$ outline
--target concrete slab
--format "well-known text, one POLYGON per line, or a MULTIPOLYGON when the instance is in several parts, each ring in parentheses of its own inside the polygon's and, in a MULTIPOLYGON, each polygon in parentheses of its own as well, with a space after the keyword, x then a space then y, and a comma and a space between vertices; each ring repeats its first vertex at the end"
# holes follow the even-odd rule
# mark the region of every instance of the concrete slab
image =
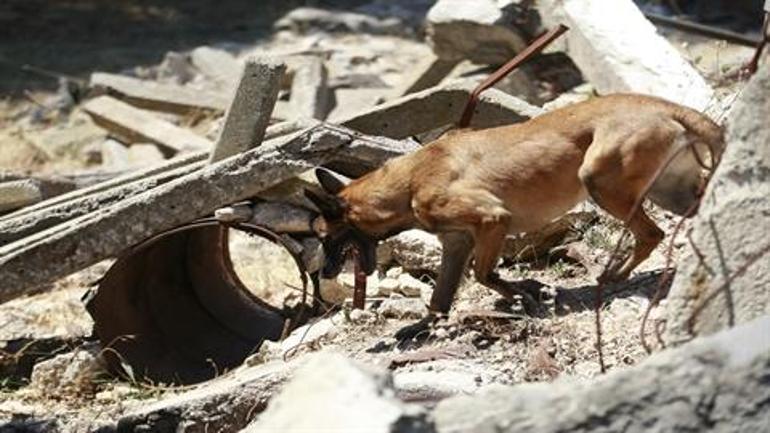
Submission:
POLYGON ((211 148, 211 141, 190 131, 158 118, 147 112, 134 107, 110 96, 105 95, 90 100, 83 105, 83 110, 90 114, 96 123, 122 138, 126 142, 152 142, 163 146, 171 153, 211 148))
POLYGON ((285 70, 284 64, 268 58, 253 58, 246 61, 217 142, 211 153, 210 160, 212 162, 246 151, 262 143, 277 97, 281 78, 285 70))
POLYGON ((119 253, 127 247, 160 232, 214 212, 218 208, 256 195, 261 191, 342 155, 368 163, 380 164, 391 157, 416 149, 413 145, 382 138, 365 136, 346 128, 323 125, 297 134, 281 138, 271 145, 253 149, 218 162, 117 203, 73 219, 0 247, 0 303, 25 293, 34 288, 119 253))
POLYGON ((571 28, 564 36, 566 52, 580 69, 586 79, 602 94, 617 92, 636 92, 658 96, 700 110, 707 108, 712 101, 713 91, 700 75, 676 50, 667 40, 662 37, 631 0, 543 0, 538 8, 547 26, 552 27, 560 22, 571 28))
POLYGON ((331 108, 331 101, 332 93, 328 86, 328 71, 322 59, 313 57, 306 60, 295 72, 291 88, 290 106, 293 116, 301 118, 310 118, 324 120, 328 114, 331 108))
POLYGON ((197 110, 204 110, 223 111, 227 108, 229 101, 226 94, 181 86, 173 84, 163 83, 114 74, 99 72, 91 74, 89 85, 93 88, 101 89, 137 107, 152 110, 176 113, 186 113, 197 110))

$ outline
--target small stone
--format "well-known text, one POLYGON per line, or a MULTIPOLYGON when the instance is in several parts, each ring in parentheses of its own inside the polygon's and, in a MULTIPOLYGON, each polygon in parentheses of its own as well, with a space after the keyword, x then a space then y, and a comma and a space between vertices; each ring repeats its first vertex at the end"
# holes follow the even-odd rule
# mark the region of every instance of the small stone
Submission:
POLYGON ((418 298, 391 298, 382 302, 379 308, 379 310, 383 316, 387 318, 408 319, 418 319, 422 318, 426 315, 427 310, 422 300, 418 298))
POLYGON ((245 359, 243 365, 251 367, 263 364, 274 359, 280 358, 282 354, 282 343, 268 340, 264 340, 260 346, 258 351, 245 359))
POLYGON ((192 80, 195 76, 195 70, 188 56, 177 52, 170 51, 166 53, 163 60, 157 69, 157 79, 164 81, 170 81, 179 84, 184 84, 192 80))
MULTIPOLYGON (((344 294, 341 303, 347 298, 351 298, 355 287, 355 278, 353 272, 341 272, 336 279, 342 293, 338 293, 336 299, 339 299, 340 294, 344 294)), ((367 296, 379 293, 379 288, 380 280, 376 273, 375 273, 367 277, 367 296)), ((329 302, 334 302, 325 297, 323 298, 329 302)))
POLYGON ((379 281, 378 289, 377 292, 378 296, 383 296, 388 297, 393 293, 399 291, 400 287, 400 283, 398 279, 394 278, 387 277, 379 281))
POLYGON ((438 328, 433 331, 433 333, 434 337, 438 339, 444 339, 448 337, 449 333, 447 329, 445 328, 438 328))
POLYGON ((398 291, 408 297, 420 297, 422 293, 428 291, 432 292, 432 288, 427 284, 408 274, 403 274, 398 277, 398 291))
POLYGON ((36 203, 42 200, 42 193, 39 184, 35 181, 28 178, 23 180, 19 180, 0 183, 0 212, 8 211, 16 209, 36 203))
POLYGON ((399 267, 392 267, 385 272, 386 277, 392 278, 396 278, 396 279, 402 274, 404 273, 403 268, 399 267))
POLYGON ((359 309, 353 309, 349 314, 349 318, 352 323, 357 324, 361 324, 372 323, 376 321, 376 315, 372 311, 359 309))
POLYGON ((60 355, 39 363, 34 366, 30 380, 30 386, 43 394, 60 394, 64 392, 69 392, 78 394, 94 392, 96 386, 95 379, 100 375, 105 373, 104 365, 97 346, 93 345, 89 347, 78 349, 72 352, 60 355))
POLYGON ((393 259, 406 270, 413 271, 429 271, 436 272, 439 268, 441 261, 441 244, 435 235, 419 230, 408 230, 390 238, 383 243, 389 245, 392 250, 393 259))
POLYGON ((281 343, 281 352, 284 353, 287 351, 292 350, 302 345, 311 345, 316 343, 325 338, 333 338, 336 334, 338 329, 336 323, 340 323, 337 317, 323 319, 307 324, 296 329, 285 339, 281 343))

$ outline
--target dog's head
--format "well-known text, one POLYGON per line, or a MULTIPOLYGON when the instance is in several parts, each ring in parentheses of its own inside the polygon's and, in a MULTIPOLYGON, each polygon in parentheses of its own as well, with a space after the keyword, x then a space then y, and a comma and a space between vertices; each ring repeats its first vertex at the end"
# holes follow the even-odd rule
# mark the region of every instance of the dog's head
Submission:
POLYGON ((316 205, 321 214, 313 223, 313 230, 320 239, 324 249, 324 265, 322 269, 322 278, 334 278, 339 274, 346 260, 351 257, 354 249, 358 252, 359 262, 364 272, 368 275, 374 272, 376 265, 376 255, 377 239, 369 236, 349 222, 346 217, 348 204, 338 194, 346 187, 347 181, 322 168, 317 168, 316 173, 318 180, 324 191, 320 193, 308 189, 304 191, 307 198, 316 205))

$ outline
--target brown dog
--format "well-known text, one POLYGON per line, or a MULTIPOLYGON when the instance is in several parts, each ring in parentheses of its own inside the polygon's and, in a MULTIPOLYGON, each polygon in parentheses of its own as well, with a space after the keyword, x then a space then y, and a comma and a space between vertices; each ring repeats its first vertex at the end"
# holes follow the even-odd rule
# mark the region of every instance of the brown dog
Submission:
POLYGON ((688 108, 649 96, 622 94, 600 97, 544 114, 524 123, 488 129, 454 131, 412 153, 389 161, 382 167, 346 185, 321 168, 316 172, 327 196, 306 192, 323 213, 316 222, 316 231, 322 239, 326 256, 323 277, 336 277, 351 247, 357 248, 367 274, 375 270, 375 250, 377 242, 406 229, 417 228, 438 234, 443 244, 442 264, 429 309, 445 314, 449 310, 469 257, 473 252, 475 278, 481 283, 504 294, 520 293, 531 302, 531 293, 499 278, 494 270, 506 235, 536 230, 589 197, 607 212, 626 223, 636 242, 628 259, 599 277, 606 281, 623 280, 659 243, 665 235, 641 208, 630 218, 630 212, 648 189, 651 201, 680 215, 697 203, 697 194, 705 175, 697 155, 709 155, 710 148, 720 155, 724 145, 722 129, 704 115, 688 108), (672 158, 674 151, 693 146, 672 158))

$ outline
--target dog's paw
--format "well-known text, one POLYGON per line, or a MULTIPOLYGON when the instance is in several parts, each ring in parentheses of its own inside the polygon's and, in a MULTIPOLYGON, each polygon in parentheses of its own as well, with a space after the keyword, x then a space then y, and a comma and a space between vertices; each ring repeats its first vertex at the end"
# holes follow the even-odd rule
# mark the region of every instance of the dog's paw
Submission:
POLYGON ((435 315, 430 315, 412 324, 402 327, 395 333, 394 337, 400 341, 408 341, 414 339, 423 335, 427 336, 431 327, 438 319, 435 315))

